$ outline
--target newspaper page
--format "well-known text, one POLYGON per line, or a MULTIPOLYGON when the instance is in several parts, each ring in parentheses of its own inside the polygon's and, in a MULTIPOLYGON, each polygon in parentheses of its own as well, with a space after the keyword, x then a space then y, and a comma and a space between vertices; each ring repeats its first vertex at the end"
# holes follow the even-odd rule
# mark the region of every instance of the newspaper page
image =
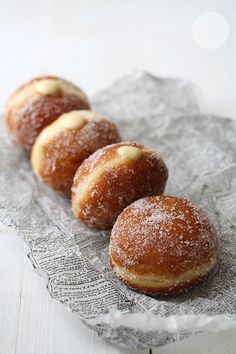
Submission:
POLYGON ((0 171, 0 221, 6 225, 14 227, 25 243, 27 256, 35 270, 46 278, 47 288, 53 298, 63 304, 78 316, 82 321, 99 335, 120 346, 141 349, 163 345, 203 331, 218 331, 236 324, 236 170, 236 124, 233 120, 200 114, 193 87, 187 81, 157 78, 148 74, 139 72, 128 76, 115 83, 111 87, 97 95, 92 101, 94 110, 104 114, 119 126, 123 140, 140 142, 152 148, 164 157, 169 169, 169 177, 166 194, 184 196, 201 205, 206 211, 218 230, 221 240, 220 255, 216 269, 190 291, 169 297, 152 297, 135 292, 114 277, 108 259, 109 231, 98 231, 90 229, 75 219, 72 213, 70 199, 52 190, 38 181, 33 174, 28 156, 9 141, 2 123, 0 131, 1 166, 0 171))

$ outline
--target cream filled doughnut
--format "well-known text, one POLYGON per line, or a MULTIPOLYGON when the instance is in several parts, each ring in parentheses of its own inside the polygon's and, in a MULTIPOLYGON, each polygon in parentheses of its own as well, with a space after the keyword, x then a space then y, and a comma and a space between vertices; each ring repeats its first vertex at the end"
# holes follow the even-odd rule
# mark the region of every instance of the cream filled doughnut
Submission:
POLYGON ((165 187, 168 176, 168 170, 162 158, 154 152, 140 144, 131 142, 126 144, 122 142, 105 147, 99 150, 89 157, 79 168, 75 176, 72 191, 72 205, 75 216, 89 226, 100 229, 104 229, 112 227, 118 215, 122 212, 124 208, 135 200, 145 196, 156 194, 158 195, 164 192, 165 187))
POLYGON ((212 270, 216 263, 218 250, 218 237, 215 229, 202 210, 191 202, 183 198, 168 196, 155 196, 141 199, 128 206, 119 216, 112 230, 109 251, 110 262, 115 275, 122 281, 138 291, 152 295, 169 294, 188 289, 201 280, 203 276, 212 270))
POLYGON ((72 110, 89 109, 90 106, 87 98, 80 88, 69 82, 60 78, 51 76, 42 76, 44 77, 35 78, 19 88, 10 98, 6 106, 4 118, 6 126, 13 141, 21 147, 27 150, 30 150, 37 136, 43 128, 51 123, 61 115, 72 110))
POLYGON ((31 153, 31 161, 34 172, 40 179, 53 188, 66 194, 70 194, 74 176, 79 166, 87 157, 102 147, 120 141, 120 136, 117 128, 114 124, 103 117, 99 114, 88 110, 80 110, 70 112, 62 115, 50 125, 43 129, 36 140, 31 153))

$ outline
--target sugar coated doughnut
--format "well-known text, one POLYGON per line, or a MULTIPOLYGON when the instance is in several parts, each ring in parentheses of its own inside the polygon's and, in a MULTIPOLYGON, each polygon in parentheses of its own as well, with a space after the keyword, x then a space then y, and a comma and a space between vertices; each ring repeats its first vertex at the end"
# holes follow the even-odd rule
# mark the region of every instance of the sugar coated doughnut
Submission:
POLYGON ((212 269, 216 263, 218 248, 218 237, 215 229, 202 210, 191 202, 183 198, 168 196, 155 196, 141 199, 128 206, 119 216, 112 230, 109 251, 110 262, 115 275, 125 283, 138 291, 152 295, 175 293, 190 288, 212 269))
POLYGON ((50 125, 43 129, 36 140, 32 148, 31 159, 33 169, 36 175, 43 181, 54 189, 70 195, 74 176, 81 163, 90 155, 102 147, 120 141, 119 131, 114 124, 103 117, 99 114, 88 110, 80 110, 70 112, 62 115, 50 125))
POLYGON ((7 128, 13 141, 21 147, 27 150, 30 150, 37 136, 43 128, 51 123, 61 115, 72 110, 89 109, 90 106, 87 98, 80 88, 69 82, 60 78, 51 76, 45 76, 43 77, 35 78, 19 88, 10 98, 6 107, 4 120, 7 128))
POLYGON ((154 152, 140 144, 131 142, 127 143, 122 142, 105 147, 99 150, 89 157, 79 168, 75 176, 72 191, 72 205, 75 216, 89 226, 100 229, 104 229, 112 227, 117 217, 127 205, 142 197, 155 194, 159 195, 164 192, 165 187, 168 176, 168 170, 162 158, 154 152))

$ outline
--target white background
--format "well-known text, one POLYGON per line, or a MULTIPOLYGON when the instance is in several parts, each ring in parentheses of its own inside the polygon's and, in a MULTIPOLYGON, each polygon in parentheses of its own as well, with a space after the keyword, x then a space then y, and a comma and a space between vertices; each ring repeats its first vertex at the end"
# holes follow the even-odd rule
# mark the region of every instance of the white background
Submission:
MULTIPOLYGON (((89 96, 104 88, 115 79, 137 69, 144 69, 161 76, 178 77, 188 79, 197 84, 205 112, 236 118, 236 102, 235 97, 236 67, 236 2, 232 0, 224 1, 194 0, 152 0, 62 0, 21 1, 0 0, 0 110, 3 111, 6 100, 16 87, 35 76, 43 74, 53 74, 67 78, 82 86, 89 96), (191 30, 193 21, 200 13, 216 10, 225 17, 230 27, 230 34, 227 42, 221 47, 215 50, 202 49, 193 41, 191 30)), ((45 288, 45 282, 33 272, 23 258, 23 246, 14 233, 9 233, 0 229, 0 354, 54 354, 65 353, 69 354, 82 353, 136 353, 111 346, 82 325, 77 318, 70 313, 62 306, 52 301, 45 288)), ((152 351, 156 353, 202 353, 233 353, 235 332, 231 331, 217 335, 202 335, 180 342, 152 351)))

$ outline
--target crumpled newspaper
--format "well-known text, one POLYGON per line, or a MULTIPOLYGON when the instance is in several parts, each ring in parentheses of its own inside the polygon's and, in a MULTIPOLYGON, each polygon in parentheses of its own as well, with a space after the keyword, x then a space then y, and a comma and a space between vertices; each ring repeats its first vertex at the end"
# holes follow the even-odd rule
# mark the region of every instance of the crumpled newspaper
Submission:
POLYGON ((111 342, 126 347, 143 349, 162 345, 202 331, 219 331, 236 325, 236 177, 236 124, 233 120, 209 116, 201 115, 198 106, 192 85, 182 80, 164 79, 157 78, 145 73, 135 73, 116 82, 111 87, 97 95, 92 102, 94 110, 103 113, 118 124, 123 140, 138 141, 154 149, 163 156, 169 168, 169 177, 166 194, 184 196, 202 205, 217 228, 221 238, 221 249, 218 265, 215 270, 198 285, 188 292, 169 297, 150 297, 131 290, 114 277, 108 261, 109 232, 91 230, 73 218, 70 200, 37 181, 32 172, 28 158, 24 153, 10 142, 1 123, 0 136, 1 165, 0 172, 0 220, 6 225, 14 227, 20 237, 24 240, 28 258, 37 272, 46 276, 48 290, 53 298, 59 301, 77 314, 86 325, 111 342))

